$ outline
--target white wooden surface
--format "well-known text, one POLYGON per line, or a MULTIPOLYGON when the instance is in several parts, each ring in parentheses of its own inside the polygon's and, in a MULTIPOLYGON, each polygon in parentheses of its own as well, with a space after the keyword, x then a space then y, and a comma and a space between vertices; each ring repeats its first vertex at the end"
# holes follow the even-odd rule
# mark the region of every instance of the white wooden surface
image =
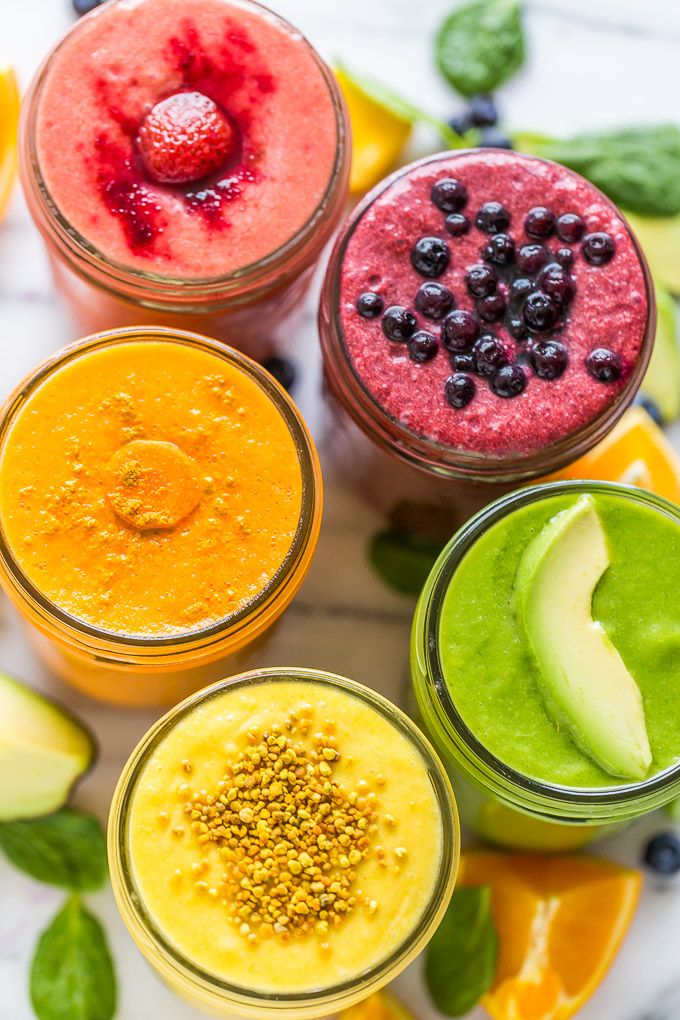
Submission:
MULTIPOLYGON (((680 9, 675 0, 526 0, 530 53, 527 69, 501 93, 508 124, 559 134, 591 127, 659 120, 679 121, 680 9)), ((397 698, 406 661, 411 602, 386 590, 371 573, 364 558, 367 539, 379 523, 369 509, 332 480, 332 465, 323 463, 327 478, 326 516, 317 558, 302 592, 253 665, 298 664, 327 668, 353 677, 397 698)), ((430 48, 433 30, 454 0, 270 0, 271 4, 300 27, 329 59, 339 56, 351 66, 372 73, 444 116, 455 113, 460 103, 435 74, 430 48)), ((642 903, 630 935, 602 988, 579 1015, 584 1020, 677 1020, 680 1016, 680 885, 647 879, 642 903)), ((0 388, 2 396, 42 357, 75 335, 54 293, 39 239, 18 193, 0 230, 0 388)), ((105 819, 112 788, 122 763, 155 714, 108 709, 71 694, 43 672, 28 647, 6 601, 0 602, 0 666, 60 696, 92 725, 102 745, 99 765, 78 791, 77 802, 105 819)), ((37 935, 58 906, 60 893, 27 880, 0 860, 0 1020, 31 1020, 27 990, 28 961, 37 935)), ((190 1020, 199 1014, 174 998, 156 979, 129 940, 107 891, 90 899, 109 932, 120 980, 119 1020, 138 1020, 150 1014, 168 1020, 190 1020)), ((72 20, 68 0, 0 0, 0 59, 14 63, 25 86, 42 56, 72 20)), ((303 324, 290 339, 302 377, 295 393, 320 442, 324 429, 312 295, 303 324)), ((601 851, 627 863, 636 864, 645 835, 667 824, 663 816, 652 816, 607 845, 601 851)), ((427 1001, 416 963, 397 981, 398 989, 419 1018, 434 1020, 437 1015, 427 1001)), ((414 149, 425 147, 432 139, 420 135, 414 149)))

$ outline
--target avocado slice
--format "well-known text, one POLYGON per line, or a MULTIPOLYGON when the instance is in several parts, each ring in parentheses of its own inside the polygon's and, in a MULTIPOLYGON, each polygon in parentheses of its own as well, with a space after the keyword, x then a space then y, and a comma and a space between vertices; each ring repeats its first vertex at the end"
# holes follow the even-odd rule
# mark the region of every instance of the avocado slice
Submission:
POLYGON ((557 726, 566 728, 582 751, 612 776, 635 780, 645 777, 652 760, 641 694, 635 681, 600 623, 592 619, 592 600, 595 587, 609 565, 606 537, 592 497, 586 494, 550 520, 524 551, 516 576, 516 608, 538 668, 540 690, 547 711, 557 726))
POLYGON ((34 817, 55 811, 65 803, 75 782, 91 767, 95 756, 95 743, 90 733, 74 718, 53 701, 5 674, 0 673, 0 821, 34 817))
POLYGON ((645 217, 629 211, 624 211, 627 219, 639 241, 652 271, 661 283, 673 294, 680 295, 680 215, 669 217, 645 217))
MULTIPOLYGON (((656 404, 665 422, 671 422, 680 415, 680 340, 678 335, 677 311, 674 299, 664 287, 655 281, 655 288, 657 311, 657 323, 654 347, 649 365, 641 386, 642 393, 656 404)), ((680 245, 680 232, 677 240, 680 245)))

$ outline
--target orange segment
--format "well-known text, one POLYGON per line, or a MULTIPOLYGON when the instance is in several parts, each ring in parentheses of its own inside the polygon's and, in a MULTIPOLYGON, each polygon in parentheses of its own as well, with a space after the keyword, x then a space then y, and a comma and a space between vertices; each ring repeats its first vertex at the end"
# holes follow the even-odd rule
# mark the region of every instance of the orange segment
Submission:
POLYGON ((660 428, 655 423, 643 408, 635 407, 628 410, 609 435, 588 453, 552 477, 563 479, 597 479, 641 486, 676 503, 680 503, 680 459, 660 428))
POLYGON ((499 938, 499 959, 493 985, 482 1001, 492 1020, 566 1020, 577 1012, 603 979, 632 921, 641 886, 640 873, 590 856, 559 857, 532 855, 513 855, 481 851, 464 854, 459 881, 462 886, 490 885, 492 893, 492 911, 499 938))
POLYGON ((0 217, 2 216, 8 203, 15 177, 17 161, 17 129, 20 101, 18 86, 13 68, 0 64, 0 217))
POLYGON ((339 1013, 338 1020, 415 1020, 412 1014, 390 993, 382 991, 371 996, 365 1000, 339 1013))

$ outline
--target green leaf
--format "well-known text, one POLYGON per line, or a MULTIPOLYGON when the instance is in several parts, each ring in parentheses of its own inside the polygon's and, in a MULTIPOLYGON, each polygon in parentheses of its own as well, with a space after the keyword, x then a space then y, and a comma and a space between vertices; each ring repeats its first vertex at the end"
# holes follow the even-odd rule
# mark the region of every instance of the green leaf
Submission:
POLYGON ((475 145, 478 139, 476 131, 460 135, 447 124, 435 116, 421 108, 372 77, 357 74, 338 60, 335 64, 352 83, 359 90, 398 119, 410 124, 424 123, 434 127, 449 149, 462 148, 475 145))
POLYGON ((458 92, 467 98, 477 93, 493 91, 506 81, 522 66, 525 56, 525 47, 520 0, 474 0, 456 8, 443 22, 436 36, 436 56, 439 69, 458 92))
POLYGON ((114 968, 104 932, 99 922, 74 896, 69 899, 40 937, 32 962, 30 977, 30 994, 33 1008, 39 1020, 111 1020, 116 1010, 116 982, 114 968))
POLYGON ((498 940, 491 913, 489 887, 456 889, 442 921, 427 949, 425 964, 425 978, 431 998, 439 1011, 449 1016, 462 1016, 472 1009, 491 985, 495 974, 498 952, 498 940))
POLYGON ((105 838, 99 822, 91 816, 77 810, 65 808, 54 814, 30 820, 20 820, 0 824, 0 846, 12 864, 39 881, 75 891, 90 891, 100 888, 106 880, 107 866, 105 838))
POLYGON ((526 133, 517 133, 512 137, 516 148, 563 164, 587 177, 618 205, 645 216, 672 216, 680 212, 680 128, 674 125, 636 127, 600 134, 585 134, 562 140, 526 133))
POLYGON ((402 593, 415 595, 419 594, 436 560, 445 544, 424 536, 412 534, 395 529, 381 532, 372 538, 369 549, 369 559, 376 572, 391 587, 402 593))

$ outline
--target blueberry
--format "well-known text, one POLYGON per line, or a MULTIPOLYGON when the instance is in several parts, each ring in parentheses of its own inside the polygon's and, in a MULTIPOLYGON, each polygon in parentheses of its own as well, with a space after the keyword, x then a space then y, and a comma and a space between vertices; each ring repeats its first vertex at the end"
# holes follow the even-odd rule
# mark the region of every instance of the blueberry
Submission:
POLYGON ((515 243, 511 235, 504 233, 499 233, 492 236, 482 252, 483 256, 486 260, 498 265, 508 265, 513 261, 515 252, 515 243))
POLYGON ((469 269, 466 275, 466 283, 469 293, 474 297, 485 297, 495 292, 498 284, 498 278, 494 270, 487 266, 480 264, 476 264, 469 269))
POLYGON ((574 253, 569 247, 559 247, 554 253, 555 261, 564 268, 567 269, 571 268, 574 260, 574 253))
POLYGON ((413 247, 411 253, 411 265, 423 276, 433 278, 441 276, 448 267, 450 260, 450 251, 446 242, 437 237, 427 236, 419 239, 413 247))
POLYGON ((573 300, 575 293, 575 286, 573 280, 564 268, 556 263, 551 263, 544 268, 537 279, 540 289, 551 297, 561 306, 566 306, 573 300))
POLYGON ((518 365, 505 365, 498 370, 493 376, 491 380, 491 388, 496 395, 505 398, 511 398, 517 396, 525 389, 527 381, 526 376, 522 368, 518 365))
POLYGON ((472 96, 469 102, 469 115, 472 124, 477 127, 487 127, 495 125, 498 120, 498 111, 492 95, 480 93, 472 96))
POLYGON ((528 235, 535 238, 546 238, 552 235, 555 229, 556 220, 554 215, 547 207, 538 206, 531 209, 527 214, 524 221, 525 230, 528 235))
POLYGON ((296 377, 296 372, 293 364, 287 359, 277 356, 273 356, 263 362, 263 366, 285 390, 290 391, 294 384, 296 377))
POLYGON ((85 15, 99 6, 105 1, 103 0, 72 0, 72 5, 75 12, 79 17, 85 15))
POLYGON ((511 317, 507 325, 508 332, 515 340, 520 341, 526 340, 529 334, 528 328, 521 318, 511 317))
POLYGON ((491 201, 482 205, 477 214, 476 219, 476 224, 479 229, 487 233, 492 234, 503 232, 509 227, 511 219, 510 214, 499 202, 491 201))
POLYGON ((446 287, 434 281, 429 281, 422 284, 415 297, 414 304, 416 309, 426 317, 435 320, 441 319, 456 306, 453 293, 446 287))
POLYGON ((459 371, 447 378, 444 388, 447 401, 453 407, 457 409, 463 408, 471 401, 475 394, 476 388, 473 379, 468 375, 459 371))
POLYGON ((448 350, 457 352, 469 350, 479 335, 480 331, 479 323, 471 311, 457 310, 452 312, 443 321, 441 335, 443 344, 448 350))
POLYGON ((580 240, 585 230, 585 226, 584 222, 580 216, 574 213, 566 213, 557 218, 556 229, 557 236, 563 241, 570 243, 574 243, 580 240))
POLYGON ((665 423, 662 413, 656 402, 644 394, 638 393, 635 399, 634 403, 643 408, 652 419, 659 427, 663 427, 665 423))
POLYGON ((582 245, 582 252, 585 259, 593 265, 599 266, 608 263, 613 257, 615 253, 615 243, 612 237, 608 234, 604 232, 593 232, 584 237, 582 245))
POLYGON ((365 292, 360 295, 356 303, 356 307, 359 314, 363 317, 369 319, 375 318, 381 314, 384 308, 384 300, 379 294, 372 292, 365 292))
POLYGON ((479 317, 487 322, 496 322, 501 320, 505 314, 506 306, 506 302, 504 297, 501 293, 497 292, 493 294, 481 299, 476 302, 476 306, 479 317))
POLYGON ((472 127, 472 122, 468 111, 464 113, 453 117, 448 120, 448 126, 459 135, 462 136, 472 127))
POLYGON ((672 875, 680 871, 680 840, 672 831, 654 836, 646 845, 643 856, 644 863, 651 869, 661 875, 672 875))
POLYGON ((471 353, 461 352, 450 352, 449 356, 449 360, 452 368, 457 371, 467 372, 471 373, 475 371, 475 364, 473 355, 471 353))
POLYGON ((614 352, 605 348, 596 348, 586 357, 586 366, 591 375, 599 381, 607 383, 616 381, 620 378, 622 371, 621 361, 618 355, 614 352))
POLYGON ((553 380, 558 378, 562 375, 568 364, 568 356, 566 348, 562 343, 553 340, 538 341, 533 344, 529 353, 529 362, 535 374, 540 378, 547 380, 553 380))
POLYGON ((433 185, 431 191, 431 199, 436 206, 445 213, 459 212, 467 204, 468 196, 467 189, 464 183, 454 178, 442 178, 433 185))
POLYGON ((401 306, 394 305, 387 308, 383 316, 381 325, 384 333, 390 340, 397 342, 407 342, 416 330, 417 322, 416 317, 407 309, 401 306))
POLYGON ((511 139, 501 131, 495 127, 486 127, 481 129, 478 145, 481 148, 496 148, 512 150, 514 147, 511 139))
POLYGON ((468 218, 461 213, 452 213, 447 216, 445 222, 445 227, 448 233, 456 237, 467 234, 470 230, 471 224, 468 218))
POLYGON ((490 334, 484 334, 474 343, 473 352, 476 370, 480 375, 492 376, 502 367, 507 364, 508 360, 504 347, 498 338, 490 334))
POLYGON ((510 289, 510 302, 517 303, 524 301, 535 288, 535 284, 530 280, 526 278, 518 277, 512 283, 510 289))
POLYGON ((437 354, 439 347, 436 337, 432 334, 423 330, 419 330, 413 335, 409 342, 409 354, 412 360, 419 363, 423 363, 431 360, 437 354))
POLYGON ((559 316, 559 307, 552 297, 541 291, 536 291, 528 296, 523 305, 523 318, 528 327, 534 331, 542 332, 552 329, 557 323, 559 316))
POLYGON ((532 243, 523 245, 518 250, 516 257, 516 264, 521 271, 532 274, 538 272, 548 261, 549 253, 542 244, 532 243))

